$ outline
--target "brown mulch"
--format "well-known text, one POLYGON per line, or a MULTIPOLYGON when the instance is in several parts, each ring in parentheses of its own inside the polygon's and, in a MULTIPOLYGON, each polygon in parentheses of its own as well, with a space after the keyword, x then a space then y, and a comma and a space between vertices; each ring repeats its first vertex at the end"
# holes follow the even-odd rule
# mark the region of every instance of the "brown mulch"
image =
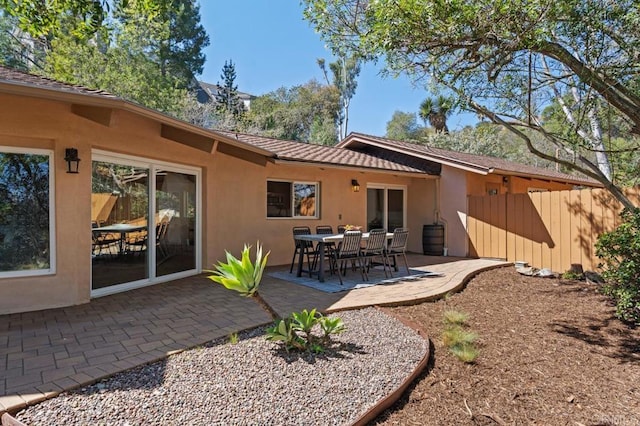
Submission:
POLYGON ((421 326, 433 343, 432 361, 428 369, 393 407, 383 413, 373 424, 382 425, 640 425, 640 329, 625 325, 614 317, 614 308, 594 285, 579 281, 522 276, 511 267, 484 272, 472 279, 463 291, 444 300, 405 307, 388 308, 392 314, 403 317, 421 326), (443 312, 449 309, 469 313, 468 328, 479 335, 478 344, 481 353, 473 364, 465 364, 453 356, 442 344, 443 312))

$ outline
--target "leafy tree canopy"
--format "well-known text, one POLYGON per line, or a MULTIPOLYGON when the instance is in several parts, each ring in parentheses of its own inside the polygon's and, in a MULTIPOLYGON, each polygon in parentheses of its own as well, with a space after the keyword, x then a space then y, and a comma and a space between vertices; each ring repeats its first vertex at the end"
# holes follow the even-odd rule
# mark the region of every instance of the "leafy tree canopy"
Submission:
POLYGON ((387 122, 386 129, 386 137, 395 140, 406 141, 417 140, 425 133, 423 128, 417 122, 416 113, 412 113, 399 111, 395 111, 390 121, 387 122))
POLYGON ((246 115, 244 126, 245 131, 270 137, 329 145, 337 144, 336 124, 338 119, 340 94, 335 86, 322 85, 315 80, 311 80, 305 84, 289 88, 283 87, 273 92, 258 97, 252 101, 250 110, 246 115))
POLYGON ((627 122, 632 133, 640 134, 640 59, 640 3, 634 0, 609 1, 605 0, 474 0, 427 1, 421 0, 304 0, 306 16, 336 52, 357 52, 372 60, 385 58, 389 73, 404 73, 437 89, 444 89, 457 95, 463 108, 475 111, 508 128, 526 143, 530 151, 547 160, 555 160, 555 154, 539 148, 522 128, 531 128, 560 149, 573 153, 576 161, 559 160, 564 166, 578 170, 599 181, 627 206, 632 205, 588 153, 603 152, 602 143, 585 127, 593 123, 599 106, 606 105, 627 122), (574 116, 565 124, 576 133, 583 132, 578 144, 548 130, 541 120, 542 110, 554 99, 561 99, 570 92, 576 102, 564 108, 574 116))

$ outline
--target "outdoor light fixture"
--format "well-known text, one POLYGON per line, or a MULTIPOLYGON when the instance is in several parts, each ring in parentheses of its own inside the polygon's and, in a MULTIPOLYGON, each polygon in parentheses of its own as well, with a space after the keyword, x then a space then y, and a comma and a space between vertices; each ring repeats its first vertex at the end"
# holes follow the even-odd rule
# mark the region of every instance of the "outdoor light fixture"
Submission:
POLYGON ((77 174, 79 166, 80 159, 78 157, 78 150, 74 148, 66 148, 65 151, 65 158, 64 158, 67 163, 67 169, 68 167, 67 173, 77 174))
POLYGON ((351 181, 352 191, 355 192, 359 192, 360 188, 360 186, 357 180, 356 179, 352 179, 351 181))
POLYGON ((502 180, 504 185, 508 184, 508 178, 507 176, 503 176, 502 180))

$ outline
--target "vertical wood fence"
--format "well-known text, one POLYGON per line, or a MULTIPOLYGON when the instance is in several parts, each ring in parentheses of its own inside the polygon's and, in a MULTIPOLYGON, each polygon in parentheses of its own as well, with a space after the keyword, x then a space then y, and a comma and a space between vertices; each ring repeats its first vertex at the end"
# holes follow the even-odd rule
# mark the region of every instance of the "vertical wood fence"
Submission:
MULTIPOLYGON (((531 266, 538 268, 548 268, 555 272, 561 273, 569 270, 572 264, 581 264, 584 270, 596 270, 600 261, 595 255, 595 243, 600 234, 614 229, 620 222, 619 214, 623 207, 604 188, 567 191, 537 192, 522 194, 512 194, 477 196, 468 196, 467 234, 469 241, 469 256, 476 257, 501 258, 510 261, 526 261, 531 266)), ((634 204, 640 206, 640 186, 624 191, 634 204)))

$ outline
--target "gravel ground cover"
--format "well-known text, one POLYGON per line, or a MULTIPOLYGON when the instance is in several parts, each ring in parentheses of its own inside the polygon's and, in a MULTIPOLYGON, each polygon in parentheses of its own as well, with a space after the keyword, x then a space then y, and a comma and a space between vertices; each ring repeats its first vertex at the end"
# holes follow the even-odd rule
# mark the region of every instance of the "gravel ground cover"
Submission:
POLYGON ((16 415, 17 420, 34 425, 315 425, 348 425, 398 387, 415 368, 428 350, 428 343, 414 331, 395 319, 373 308, 338 313, 347 327, 347 332, 334 337, 334 343, 324 354, 294 353, 288 354, 275 343, 266 341, 263 327, 239 334, 239 342, 219 341, 171 356, 163 361, 129 370, 90 386, 66 393, 23 410, 16 415))

